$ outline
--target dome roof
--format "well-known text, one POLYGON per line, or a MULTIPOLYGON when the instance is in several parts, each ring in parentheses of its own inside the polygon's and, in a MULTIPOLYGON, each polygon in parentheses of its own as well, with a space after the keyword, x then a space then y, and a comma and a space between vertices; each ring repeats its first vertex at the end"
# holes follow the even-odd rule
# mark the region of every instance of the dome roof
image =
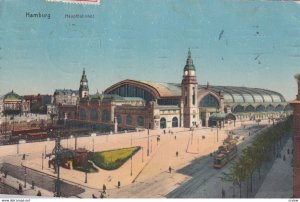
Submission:
POLYGON ((7 93, 4 97, 4 101, 21 101, 21 96, 20 96, 17 94, 12 90, 11 92, 7 93))

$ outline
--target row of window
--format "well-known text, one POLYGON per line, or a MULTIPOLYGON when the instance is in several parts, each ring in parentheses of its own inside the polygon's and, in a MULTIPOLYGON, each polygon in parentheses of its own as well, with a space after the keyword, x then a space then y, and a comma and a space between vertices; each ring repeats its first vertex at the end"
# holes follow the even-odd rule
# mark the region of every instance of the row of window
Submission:
POLYGON ((224 94, 224 101, 227 102, 233 102, 237 103, 242 102, 240 103, 249 102, 253 102, 257 103, 264 102, 282 102, 282 101, 279 95, 271 94, 273 95, 263 94, 264 95, 256 94, 252 94, 252 95, 244 93, 245 94, 239 94, 233 93, 235 94, 224 94))
MULTIPOLYGON (((137 121, 136 125, 139 126, 144 127, 144 117, 140 116, 137 117, 137 121)), ((127 115, 126 118, 126 125, 133 125, 132 118, 132 116, 131 115, 127 115)), ((121 115, 117 115, 117 120, 118 124, 121 124, 122 122, 122 117, 121 115)))
MULTIPOLYGON (((90 112, 90 119, 93 121, 97 121, 99 118, 98 111, 94 109, 93 108, 90 112)), ((109 122, 110 120, 110 114, 108 110, 103 110, 102 113, 102 121, 105 122, 109 122)), ((79 112, 79 116, 80 120, 86 120, 87 116, 86 114, 86 110, 81 108, 79 112)))
POLYGON ((275 107, 271 105, 270 105, 266 107, 261 105, 255 108, 254 106, 250 105, 246 107, 244 107, 240 105, 239 105, 235 107, 233 111, 234 113, 249 112, 261 112, 278 111, 285 111, 283 110, 288 109, 281 105, 279 105, 276 107, 275 107))
MULTIPOLYGON (((98 111, 94 109, 93 108, 90 112, 90 119, 93 121, 97 121, 99 118, 98 111)), ((102 113, 102 121, 105 122, 109 122, 110 120, 110 114, 108 110, 103 110, 102 113)), ((87 116, 86 114, 86 110, 84 109, 80 109, 79 114, 79 118, 82 120, 86 120, 87 116)), ((137 125, 140 126, 144 126, 144 117, 140 116, 138 116, 137 119, 137 125)), ((127 115, 126 120, 126 125, 133 125, 132 120, 132 119, 131 115, 127 115)), ((117 120, 118 124, 120 124, 122 123, 122 119, 121 115, 117 115, 117 120)))

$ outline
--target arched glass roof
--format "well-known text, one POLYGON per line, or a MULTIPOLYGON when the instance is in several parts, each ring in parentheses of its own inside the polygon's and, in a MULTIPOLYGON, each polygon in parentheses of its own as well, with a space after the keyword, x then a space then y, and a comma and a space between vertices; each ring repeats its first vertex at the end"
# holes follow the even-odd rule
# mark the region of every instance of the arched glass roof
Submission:
MULTIPOLYGON (((254 88, 241 87, 225 86, 210 86, 210 88, 214 91, 222 94, 224 98, 224 102, 227 104, 234 103, 278 103, 287 102, 281 94, 274 91, 264 89, 254 88)), ((204 87, 206 86, 201 86, 204 87)))

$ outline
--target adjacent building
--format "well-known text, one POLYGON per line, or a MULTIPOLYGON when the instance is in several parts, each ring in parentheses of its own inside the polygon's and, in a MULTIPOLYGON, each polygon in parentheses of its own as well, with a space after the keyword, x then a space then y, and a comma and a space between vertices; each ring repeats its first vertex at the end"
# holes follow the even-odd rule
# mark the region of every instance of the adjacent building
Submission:
POLYGON ((191 51, 189 49, 186 63, 183 69, 183 73, 181 83, 171 83, 135 80, 124 80, 112 85, 105 90, 103 94, 97 93, 92 96, 89 92, 87 76, 84 69, 81 80, 79 90, 79 100, 77 105, 70 105, 60 106, 59 111, 59 119, 72 120, 82 123, 95 124, 103 124, 112 125, 117 124, 119 128, 149 128, 154 129, 180 127, 204 127, 219 124, 220 126, 230 122, 249 120, 266 119, 271 119, 288 116, 291 112, 289 104, 281 94, 271 90, 256 88, 225 86, 200 85, 197 80, 196 69, 192 59, 191 51))
POLYGON ((79 92, 78 90, 66 89, 56 89, 53 96, 53 104, 58 105, 76 105, 79 97, 79 92))
POLYGON ((52 96, 50 95, 43 95, 40 94, 36 95, 24 95, 23 97, 25 100, 30 102, 30 112, 33 113, 47 113, 47 105, 51 104, 52 98, 52 96))
POLYGON ((293 172, 293 197, 296 198, 300 198, 300 74, 299 74, 294 77, 296 78, 298 85, 298 93, 295 100, 291 102, 294 112, 293 116, 294 122, 294 153, 293 172))
POLYGON ((5 115, 12 115, 21 114, 25 114, 30 112, 30 102, 24 99, 24 98, 17 94, 13 91, 12 91, 8 93, 2 98, 3 106, 3 112, 1 112, 5 115))

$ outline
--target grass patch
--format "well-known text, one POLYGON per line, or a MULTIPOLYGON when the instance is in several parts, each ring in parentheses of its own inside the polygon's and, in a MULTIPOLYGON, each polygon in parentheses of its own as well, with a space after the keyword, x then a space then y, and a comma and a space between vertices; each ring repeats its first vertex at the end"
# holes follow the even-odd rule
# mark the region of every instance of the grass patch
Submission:
POLYGON ((109 170, 113 170, 117 169, 123 165, 129 158, 130 160, 131 155, 133 155, 140 150, 140 147, 133 147, 129 148, 125 148, 114 150, 105 151, 101 152, 91 153, 88 154, 88 159, 94 162, 94 164, 101 168, 102 169, 109 170))
POLYGON ((98 172, 98 169, 94 167, 92 163, 90 162, 88 162, 87 165, 82 166, 74 165, 73 164, 73 169, 76 170, 89 173, 93 173, 98 172))

